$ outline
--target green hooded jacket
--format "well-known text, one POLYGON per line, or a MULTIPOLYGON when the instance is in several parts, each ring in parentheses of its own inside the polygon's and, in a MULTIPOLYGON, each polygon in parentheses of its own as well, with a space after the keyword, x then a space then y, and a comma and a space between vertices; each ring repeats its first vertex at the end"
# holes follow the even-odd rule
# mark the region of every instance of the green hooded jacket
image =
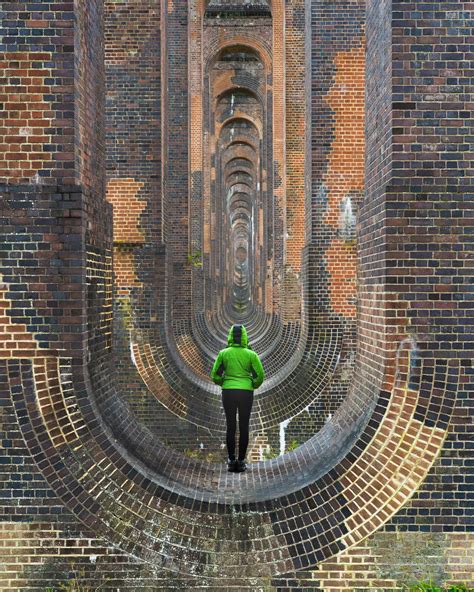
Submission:
POLYGON ((251 349, 248 344, 248 338, 246 330, 243 325, 233 325, 230 330, 228 336, 228 347, 220 351, 214 363, 211 373, 211 377, 214 383, 222 386, 223 389, 230 389, 253 390, 259 387, 265 378, 265 374, 260 360, 258 354, 251 349))

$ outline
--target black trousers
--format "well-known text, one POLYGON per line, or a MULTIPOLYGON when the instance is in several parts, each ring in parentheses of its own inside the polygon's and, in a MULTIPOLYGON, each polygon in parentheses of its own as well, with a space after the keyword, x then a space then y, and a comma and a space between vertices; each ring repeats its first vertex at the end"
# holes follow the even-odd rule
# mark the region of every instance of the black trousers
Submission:
POLYGON ((253 401, 254 395, 253 391, 238 389, 222 389, 222 401, 226 417, 227 426, 226 439, 229 460, 235 460, 235 453, 236 419, 237 409, 239 417, 239 460, 244 460, 248 446, 249 436, 249 422, 253 401))

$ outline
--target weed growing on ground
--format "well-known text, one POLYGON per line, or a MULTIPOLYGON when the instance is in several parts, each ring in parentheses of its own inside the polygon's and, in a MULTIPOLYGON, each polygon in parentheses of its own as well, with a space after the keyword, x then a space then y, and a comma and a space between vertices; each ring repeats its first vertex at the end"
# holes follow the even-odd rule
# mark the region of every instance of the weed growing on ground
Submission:
MULTIPOLYGON (((263 460, 270 460, 279 456, 280 456, 280 451, 275 448, 269 445, 262 453, 263 460)), ((285 453, 291 452, 300 446, 299 442, 293 438, 288 444, 285 449, 285 453)))
POLYGON ((223 456, 221 452, 205 451, 206 450, 186 448, 183 452, 184 455, 190 458, 194 458, 200 460, 211 463, 216 462, 220 462, 223 460, 223 456))
POLYGON ((100 577, 101 582, 99 584, 95 583, 90 583, 90 579, 86 575, 86 570, 82 567, 78 568, 73 564, 71 563, 68 579, 53 587, 48 587, 44 589, 44 592, 100 592, 107 583, 108 578, 103 576, 100 577), (87 579, 89 582, 86 583, 87 579))
POLYGON ((405 587, 404 589, 409 592, 474 592, 474 588, 469 588, 464 584, 454 584, 446 587, 442 587, 434 584, 432 580, 426 582, 422 582, 410 585, 405 587))

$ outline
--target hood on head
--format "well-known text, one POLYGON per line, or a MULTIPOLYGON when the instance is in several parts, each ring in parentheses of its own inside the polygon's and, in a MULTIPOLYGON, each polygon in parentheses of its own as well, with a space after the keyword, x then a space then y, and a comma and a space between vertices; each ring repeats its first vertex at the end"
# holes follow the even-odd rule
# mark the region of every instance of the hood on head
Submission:
POLYGON ((230 329, 228 334, 228 338, 227 340, 228 346, 236 345, 240 345, 243 347, 248 347, 248 338, 246 330, 243 325, 233 325, 230 329))

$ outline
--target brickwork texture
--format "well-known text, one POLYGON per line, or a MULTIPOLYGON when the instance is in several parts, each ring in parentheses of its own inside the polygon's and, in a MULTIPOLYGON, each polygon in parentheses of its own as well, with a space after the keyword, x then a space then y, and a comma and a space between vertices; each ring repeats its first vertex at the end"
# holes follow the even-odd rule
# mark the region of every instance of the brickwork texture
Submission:
POLYGON ((47 590, 313 592, 402 590, 418 580, 474 586, 472 294, 472 1, 342 0, 45 0, 2 3, 0 139, 0 592, 43 592, 47 590), (244 324, 266 370, 266 381, 255 393, 246 473, 226 472, 225 423, 220 392, 208 373, 232 323, 244 324))

